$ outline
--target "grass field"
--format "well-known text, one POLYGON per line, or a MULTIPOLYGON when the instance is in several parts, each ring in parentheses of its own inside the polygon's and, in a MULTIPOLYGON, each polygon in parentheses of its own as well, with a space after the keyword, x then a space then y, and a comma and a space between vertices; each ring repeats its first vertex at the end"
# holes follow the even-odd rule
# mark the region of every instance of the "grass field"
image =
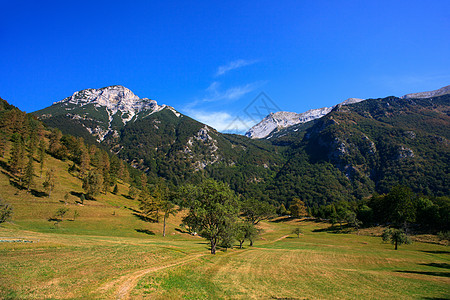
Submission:
MULTIPOLYGON (((101 195, 94 201, 86 201, 83 206, 76 203, 77 198, 71 194, 67 205, 61 202, 66 192, 82 193, 80 180, 63 171, 68 167, 68 163, 55 160, 49 161, 57 170, 59 184, 51 197, 37 197, 12 187, 5 172, 0 173, 0 187, 2 198, 14 206, 14 218, 0 227, 0 240, 24 239, 31 242, 0 242, 0 299, 248 299, 450 299, 450 251, 447 246, 417 242, 410 245, 403 245, 395 252, 392 245, 382 243, 380 237, 352 234, 338 234, 325 230, 330 225, 306 220, 280 220, 260 224, 264 231, 253 247, 235 248, 209 255, 207 241, 180 231, 177 226, 181 223, 181 214, 169 219, 168 235, 162 238, 162 224, 144 222, 132 213, 138 203, 121 195, 127 193, 127 185, 119 185, 119 195, 101 195), (70 208, 65 220, 57 225, 47 220, 60 207, 70 208), (304 233, 298 238, 290 232, 299 225, 304 233), (75 209, 80 215, 72 221, 75 209)), ((41 178, 36 178, 37 187, 41 178)))

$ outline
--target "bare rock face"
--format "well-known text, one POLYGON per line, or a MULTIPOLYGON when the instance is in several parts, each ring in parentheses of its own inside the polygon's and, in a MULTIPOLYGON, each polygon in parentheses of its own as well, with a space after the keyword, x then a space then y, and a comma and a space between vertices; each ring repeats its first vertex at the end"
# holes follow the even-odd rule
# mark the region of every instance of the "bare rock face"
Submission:
MULTIPOLYGON (((333 110, 334 106, 332 107, 327 107, 316 109, 309 110, 303 113, 286 112, 282 111, 274 113, 272 113, 265 117, 262 121, 251 128, 249 130, 245 135, 249 137, 257 139, 264 138, 268 137, 271 133, 277 130, 289 127, 294 125, 308 122, 322 117, 326 115, 333 110)), ((348 105, 359 102, 364 101, 364 99, 354 98, 350 98, 337 105, 348 105)))
POLYGON ((159 111, 166 106, 159 106, 156 101, 145 98, 141 99, 130 90, 119 85, 97 89, 88 89, 76 92, 71 96, 53 104, 69 105, 77 107, 81 107, 88 104, 93 104, 97 107, 105 107, 111 116, 115 115, 119 111, 126 117, 122 119, 124 124, 131 120, 135 115, 142 111, 146 110, 159 111))
MULTIPOLYGON (((146 98, 140 98, 127 88, 119 85, 115 85, 98 89, 87 89, 76 92, 71 96, 54 103, 51 107, 57 107, 56 111, 60 114, 63 114, 73 119, 88 120, 94 121, 83 125, 90 133, 96 137, 99 142, 104 140, 106 136, 116 133, 118 124, 126 125, 130 121, 158 112, 166 108, 173 112, 178 117, 182 116, 174 108, 164 105, 158 105, 156 101, 146 98), (97 117, 90 117, 95 114, 97 117)), ((41 114, 41 118, 51 117, 53 114, 41 114)), ((51 112, 55 114, 55 108, 51 112)))

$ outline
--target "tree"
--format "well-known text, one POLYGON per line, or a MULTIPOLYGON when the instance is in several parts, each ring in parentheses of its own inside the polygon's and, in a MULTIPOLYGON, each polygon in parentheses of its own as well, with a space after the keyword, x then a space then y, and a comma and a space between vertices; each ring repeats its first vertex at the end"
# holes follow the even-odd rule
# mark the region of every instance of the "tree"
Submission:
POLYGON ((292 216, 297 217, 306 216, 307 214, 306 206, 302 200, 298 198, 294 198, 291 203, 289 207, 290 213, 291 211, 292 216))
POLYGON ((12 145, 10 158, 9 162, 11 170, 13 174, 20 174, 22 171, 24 167, 24 158, 25 148, 23 140, 21 135, 20 135, 16 133, 12 135, 12 145))
POLYGON ((73 221, 75 221, 75 220, 79 215, 78 211, 76 210, 74 210, 73 217, 73 221))
POLYGON ((159 220, 158 219, 159 209, 159 204, 155 198, 151 195, 147 187, 144 187, 141 191, 141 192, 138 199, 140 203, 139 207, 142 214, 146 216, 146 217, 155 221, 159 220))
POLYGON ((244 222, 240 222, 237 226, 237 228, 235 236, 236 239, 239 243, 239 248, 242 249, 243 244, 247 239, 251 241, 251 245, 252 247, 252 242, 254 238, 258 235, 258 231, 252 223, 246 221, 244 222))
POLYGON ((0 224, 5 222, 12 217, 13 209, 11 205, 5 202, 1 199, 0 200, 0 224))
POLYGON ((0 134, 0 157, 4 158, 4 154, 5 154, 7 147, 7 139, 5 134, 1 133, 0 134))
POLYGON ((129 188, 128 195, 130 198, 134 199, 138 196, 139 192, 139 191, 135 186, 131 185, 129 188))
POLYGON ((198 186, 188 185, 184 186, 181 190, 181 195, 183 199, 183 205, 189 209, 188 215, 183 219, 190 227, 198 229, 200 235, 210 241, 211 250, 211 254, 215 254, 217 245, 227 229, 233 225, 236 221, 239 210, 238 200, 235 194, 228 186, 223 183, 215 181, 211 179, 207 179, 198 186))
POLYGON ((268 203, 260 201, 253 199, 249 199, 244 201, 242 207, 242 213, 245 218, 254 225, 258 224, 260 221, 271 218, 275 213, 275 208, 268 203))
POLYGON ((166 221, 170 216, 171 215, 177 215, 175 214, 179 211, 174 207, 176 206, 172 203, 168 201, 165 201, 161 203, 161 210, 163 214, 163 237, 165 237, 166 233, 166 221))
POLYGON ((28 162, 25 168, 25 170, 23 178, 24 185, 26 186, 28 193, 30 190, 30 188, 33 183, 34 171, 33 162, 33 158, 31 154, 30 154, 28 158, 28 162))
POLYGON ((411 241, 407 235, 405 234, 403 230, 392 228, 388 228, 383 231, 382 238, 385 242, 389 241, 392 243, 391 244, 395 245, 395 251, 396 249, 397 251, 398 245, 406 244, 410 244, 412 242, 411 241))
POLYGON ((298 239, 300 236, 300 235, 302 232, 300 228, 301 227, 296 227, 296 228, 292 230, 292 233, 297 235, 298 239))
POLYGON ((68 204, 69 194, 69 192, 66 192, 64 196, 64 201, 66 205, 68 204))
POLYGON ((116 195, 118 194, 119 190, 118 191, 118 186, 116 183, 115 185, 112 193, 116 195))
POLYGON ((348 210, 348 211, 345 212, 345 219, 350 226, 358 230, 362 223, 361 221, 357 219, 356 213, 348 210))
POLYGON ((81 204, 84 204, 85 199, 86 199, 84 194, 81 194, 80 199, 81 204))
POLYGON ((100 192, 103 185, 103 178, 101 174, 94 171, 89 171, 88 173, 83 180, 83 184, 82 187, 85 191, 86 195, 86 199, 94 199, 94 196, 98 195, 100 192))
POLYGON ((62 222, 65 215, 70 209, 65 207, 64 207, 57 209, 57 210, 54 215, 55 219, 60 218, 60 219, 62 222))
POLYGON ((55 172, 53 168, 49 169, 51 170, 47 170, 45 180, 43 183, 43 186, 46 191, 48 195, 49 198, 53 190, 55 186, 56 182, 55 176, 55 172))
POLYGON ((42 177, 43 168, 45 163, 46 151, 47 146, 43 140, 41 140, 39 144, 38 151, 38 157, 40 165, 40 177, 42 177))
POLYGON ((81 152, 80 157, 80 173, 81 177, 86 176, 84 175, 88 172, 90 165, 90 157, 88 149, 87 150, 86 146, 82 145, 80 148, 81 152))
POLYGON ((387 201, 392 204, 391 217, 391 221, 397 225, 402 226, 406 229, 407 223, 414 222, 416 215, 416 211, 414 203, 414 195, 409 187, 401 186, 396 186, 391 190, 387 196, 387 201))

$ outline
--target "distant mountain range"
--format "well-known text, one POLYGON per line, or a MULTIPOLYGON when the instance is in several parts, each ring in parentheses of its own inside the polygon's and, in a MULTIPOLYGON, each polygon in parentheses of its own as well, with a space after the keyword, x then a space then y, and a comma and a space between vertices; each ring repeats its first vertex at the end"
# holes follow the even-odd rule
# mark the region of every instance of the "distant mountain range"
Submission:
POLYGON ((81 91, 33 114, 50 126, 60 128, 63 132, 82 137, 88 142, 101 144, 137 168, 146 172, 151 178, 162 177, 172 184, 177 185, 187 182, 198 182, 203 176, 226 182, 237 192, 247 196, 271 202, 287 203, 294 197, 300 197, 310 205, 342 200, 360 199, 375 192, 384 193, 397 184, 409 185, 414 191, 431 195, 449 195, 450 100, 449 86, 436 91, 379 99, 349 99, 335 106, 313 110, 300 114, 288 112, 279 112, 271 114, 250 130, 246 136, 223 134, 210 127, 176 111, 171 107, 146 98, 140 98, 123 86, 114 86, 98 89, 90 89, 81 91))
MULTIPOLYGON (((270 114, 257 124, 248 130, 245 135, 251 138, 261 139, 262 138, 270 138, 275 133, 280 130, 291 126, 308 122, 322 117, 331 112, 334 107, 342 105, 349 105, 363 101, 366 99, 350 98, 332 107, 327 107, 309 110, 303 113, 286 112, 282 111, 270 114)), ((450 86, 447 86, 440 89, 433 91, 408 94, 401 97, 401 99, 422 98, 426 98, 445 95, 450 93, 450 86)))

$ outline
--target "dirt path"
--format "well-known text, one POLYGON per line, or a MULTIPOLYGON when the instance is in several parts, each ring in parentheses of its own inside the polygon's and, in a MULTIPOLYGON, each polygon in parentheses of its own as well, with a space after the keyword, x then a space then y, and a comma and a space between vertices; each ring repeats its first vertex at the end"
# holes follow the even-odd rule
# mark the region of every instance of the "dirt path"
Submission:
MULTIPOLYGON (((134 272, 130 274, 124 275, 117 279, 110 282, 103 286, 98 290, 101 292, 105 292, 109 290, 118 285, 116 289, 115 295, 115 299, 121 300, 124 299, 129 299, 129 294, 132 289, 136 286, 139 279, 145 275, 150 273, 169 268, 185 264, 189 262, 197 259, 203 256, 207 255, 207 253, 202 253, 200 254, 196 254, 192 256, 184 258, 175 262, 166 265, 139 270, 134 272)), ((290 235, 286 235, 270 242, 271 243, 277 242, 288 237, 290 235)), ((246 251, 240 251, 234 254, 239 254, 246 251)), ((249 248, 245 250, 250 250, 249 248)))
POLYGON ((197 254, 193 256, 187 257, 167 265, 166 265, 139 270, 121 277, 108 283, 100 288, 99 291, 104 293, 119 284, 119 285, 116 289, 115 295, 115 299, 129 299, 129 294, 132 289, 136 286, 139 279, 143 276, 149 273, 155 272, 163 269, 170 268, 176 266, 182 265, 199 258, 200 257, 206 255, 206 252, 201 254, 197 254))
POLYGON ((283 236, 273 241, 274 242, 276 242, 286 238, 290 236, 288 235, 284 235, 286 236, 283 236))

